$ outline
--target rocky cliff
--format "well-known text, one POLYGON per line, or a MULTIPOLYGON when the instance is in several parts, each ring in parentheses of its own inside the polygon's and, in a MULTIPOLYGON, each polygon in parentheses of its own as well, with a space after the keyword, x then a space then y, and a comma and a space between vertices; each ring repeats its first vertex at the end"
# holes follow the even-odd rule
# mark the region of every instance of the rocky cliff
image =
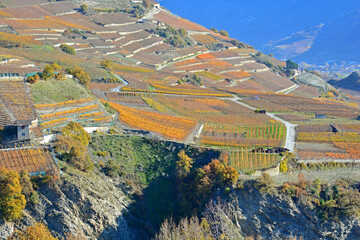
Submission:
MULTIPOLYGON (((228 204, 232 205, 230 209, 235 209, 236 214, 237 230, 244 236, 251 236, 255 238, 261 236, 261 239, 295 239, 302 239, 330 239, 335 239, 339 240, 346 239, 359 239, 360 233, 360 224, 359 219, 355 219, 345 218, 334 221, 323 221, 319 220, 314 212, 307 207, 281 194, 276 193, 268 194, 262 194, 251 184, 245 184, 244 189, 237 191, 224 206, 228 204)), ((230 219, 235 217, 227 216, 230 219)))
POLYGON ((86 174, 72 169, 67 172, 60 181, 44 186, 39 189, 40 203, 34 207, 29 207, 25 210, 23 219, 19 222, 13 223, 4 223, 0 224, 0 239, 5 239, 18 229, 23 229, 27 226, 32 225, 36 221, 45 223, 56 237, 63 237, 66 233, 70 232, 74 234, 78 233, 91 239, 134 239, 133 234, 129 229, 126 221, 123 216, 126 211, 128 203, 127 197, 115 181, 101 174, 89 173, 86 174))

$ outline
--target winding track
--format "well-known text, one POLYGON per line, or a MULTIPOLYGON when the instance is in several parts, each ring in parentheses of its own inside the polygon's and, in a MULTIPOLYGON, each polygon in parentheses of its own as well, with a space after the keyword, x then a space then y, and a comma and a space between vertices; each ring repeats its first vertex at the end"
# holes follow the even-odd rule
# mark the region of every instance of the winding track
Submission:
MULTIPOLYGON (((287 131, 286 136, 285 143, 284 147, 288 149, 292 152, 294 151, 295 141, 296 133, 295 128, 297 125, 290 123, 274 115, 276 114, 272 113, 268 113, 267 111, 266 115, 277 121, 279 121, 285 124, 287 131)), ((256 110, 257 109, 251 106, 239 101, 242 99, 235 95, 233 95, 233 98, 229 99, 232 101, 236 103, 246 107, 252 110, 256 110)))
MULTIPOLYGON (((286 136, 285 143, 284 147, 288 149, 292 152, 294 151, 296 133, 295 128, 297 125, 288 122, 278 117, 273 113, 268 113, 267 111, 266 115, 277 121, 279 121, 285 124, 287 131, 286 136)), ((248 108, 252 110, 256 110, 256 108, 242 102, 241 103, 241 98, 233 94, 233 98, 220 98, 223 99, 230 100, 238 104, 248 108)), ((189 136, 186 141, 187 142, 191 142, 194 136, 200 136, 201 132, 203 129, 203 125, 198 125, 194 130, 189 136)), ((128 82, 119 76, 115 74, 114 75, 124 83, 120 86, 114 89, 111 90, 114 92, 120 92, 122 87, 123 87, 129 84, 128 82)), ((157 93, 153 93, 151 94, 155 94, 157 93)))

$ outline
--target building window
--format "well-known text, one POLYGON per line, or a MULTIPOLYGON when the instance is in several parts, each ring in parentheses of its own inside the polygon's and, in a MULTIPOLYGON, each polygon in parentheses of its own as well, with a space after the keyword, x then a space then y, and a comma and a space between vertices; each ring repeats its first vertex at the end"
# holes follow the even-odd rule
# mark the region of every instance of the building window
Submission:
POLYGON ((25 133, 22 133, 23 138, 25 135, 25 133))

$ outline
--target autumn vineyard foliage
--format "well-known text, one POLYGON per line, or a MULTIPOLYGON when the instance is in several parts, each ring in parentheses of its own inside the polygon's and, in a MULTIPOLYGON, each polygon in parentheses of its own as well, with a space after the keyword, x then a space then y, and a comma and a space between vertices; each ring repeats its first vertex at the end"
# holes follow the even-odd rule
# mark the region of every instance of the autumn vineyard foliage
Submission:
POLYGON ((132 127, 140 129, 145 130, 156 132, 163 136, 171 139, 182 140, 193 130, 197 123, 197 122, 192 120, 151 112, 136 109, 128 107, 116 103, 106 102, 114 109, 119 112, 119 119, 123 122, 132 127))
POLYGON ((241 172, 245 172, 251 170, 261 169, 265 169, 273 167, 277 165, 280 161, 280 155, 276 154, 265 153, 259 150, 257 151, 252 151, 247 148, 242 148, 231 151, 229 164, 233 167, 238 171, 241 172))
POLYGON ((200 142, 206 145, 222 146, 237 147, 250 147, 254 146, 273 147, 278 147, 282 145, 283 139, 285 137, 286 129, 284 125, 278 123, 270 124, 262 126, 252 125, 239 125, 217 124, 209 124, 208 122, 205 126, 203 131, 201 135, 200 142))
POLYGON ((93 111, 98 109, 100 107, 96 104, 88 106, 77 108, 65 111, 62 111, 54 113, 41 115, 41 120, 45 120, 57 118, 78 114, 85 112, 93 111))
POLYGON ((70 106, 79 105, 77 104, 87 103, 91 101, 92 99, 90 98, 86 98, 88 99, 71 100, 66 102, 55 103, 47 104, 41 104, 35 105, 36 108, 41 109, 51 109, 63 107, 70 106))
POLYGON ((352 132, 330 133, 332 132, 299 132, 297 136, 297 140, 299 141, 303 141, 324 142, 360 142, 360 137, 358 133, 352 132))
POLYGON ((8 33, 2 32, 0 32, 0 45, 16 44, 21 45, 41 45, 41 42, 34 40, 32 37, 28 36, 20 36, 8 33))

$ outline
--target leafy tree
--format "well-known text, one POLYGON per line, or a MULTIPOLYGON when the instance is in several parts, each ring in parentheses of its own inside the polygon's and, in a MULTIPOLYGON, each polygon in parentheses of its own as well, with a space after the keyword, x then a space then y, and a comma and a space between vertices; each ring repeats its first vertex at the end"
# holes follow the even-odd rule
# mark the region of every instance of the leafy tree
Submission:
POLYGON ((286 63, 286 68, 289 69, 298 69, 299 68, 298 64, 290 60, 287 60, 286 63))
POLYGON ((33 75, 35 76, 29 76, 27 79, 27 81, 31 84, 36 84, 38 81, 39 83, 40 77, 38 74, 33 75))
POLYGON ((90 141, 90 137, 88 133, 84 130, 80 124, 71 122, 62 130, 62 136, 59 136, 55 145, 57 151, 62 152, 63 159, 83 171, 87 171, 93 169, 93 164, 91 161, 86 148, 90 141))
POLYGON ((75 122, 70 122, 67 126, 63 128, 62 133, 62 135, 66 137, 67 136, 79 141, 82 145, 86 147, 88 146, 91 139, 90 135, 89 135, 79 123, 75 122))
POLYGON ((60 47, 62 51, 68 54, 72 55, 76 55, 76 52, 74 48, 66 44, 61 44, 60 47))
POLYGON ((192 44, 190 39, 187 37, 187 33, 188 34, 186 30, 182 28, 177 29, 173 27, 169 26, 168 25, 165 29, 159 28, 156 29, 151 31, 152 33, 157 34, 162 37, 166 38, 166 41, 170 44, 176 47, 181 48, 186 47, 184 46, 189 46, 192 44))
POLYGON ((55 70, 62 70, 62 68, 58 63, 54 62, 53 64, 48 64, 44 66, 44 69, 42 73, 41 74, 41 78, 45 80, 47 80, 51 78, 54 78, 56 74, 60 74, 59 73, 55 73, 55 70))
POLYGON ((53 66, 49 64, 48 64, 44 66, 44 69, 41 75, 41 78, 45 80, 47 80, 54 77, 55 75, 54 70, 55 70, 53 66))
POLYGON ((27 228, 24 232, 20 233, 19 232, 17 233, 12 237, 9 239, 16 240, 57 240, 57 238, 54 238, 49 230, 47 226, 41 223, 35 223, 34 225, 27 228))
POLYGON ((60 81, 64 81, 66 78, 64 74, 60 73, 56 73, 54 77, 55 77, 56 80, 60 81))
POLYGON ((181 150, 178 154, 179 159, 176 163, 176 168, 179 176, 185 176, 189 174, 192 167, 193 161, 189 156, 187 156, 184 150, 181 150))
POLYGON ((26 200, 24 194, 22 194, 22 188, 20 182, 20 178, 19 174, 15 171, 2 168, 0 171, 0 210, 2 218, 8 221, 12 221, 17 219, 22 216, 22 212, 26 204, 26 200))
POLYGON ((80 7, 80 12, 86 14, 87 13, 89 8, 88 9, 88 5, 84 3, 84 5, 83 3, 80 7))
POLYGON ((113 61, 109 59, 105 59, 101 61, 100 64, 100 65, 106 69, 111 70, 113 69, 113 61))
POLYGON ((283 161, 282 160, 279 167, 279 171, 282 173, 284 173, 288 172, 288 162, 286 158, 284 158, 283 161))
POLYGON ((56 62, 55 61, 52 65, 52 67, 56 70, 62 70, 62 67, 56 62))
POLYGON ((67 73, 72 75, 79 80, 81 84, 85 85, 87 87, 91 80, 91 79, 88 73, 87 73, 81 68, 77 66, 76 66, 72 68, 67 68, 66 71, 67 73))
POLYGON ((204 167, 205 174, 206 173, 209 177, 209 178, 213 180, 216 185, 221 186, 225 184, 231 184, 235 183, 239 176, 238 172, 233 167, 224 165, 223 163, 218 160, 214 159, 211 163, 204 167))
POLYGON ((212 27, 211 26, 210 30, 216 33, 218 33, 218 30, 216 28, 212 27))
POLYGON ((220 35, 224 36, 229 37, 229 33, 227 31, 223 30, 222 30, 218 33, 220 33, 220 35))
POLYGON ((232 40, 229 42, 241 49, 242 48, 246 48, 246 45, 238 40, 234 39, 235 40, 232 40))

